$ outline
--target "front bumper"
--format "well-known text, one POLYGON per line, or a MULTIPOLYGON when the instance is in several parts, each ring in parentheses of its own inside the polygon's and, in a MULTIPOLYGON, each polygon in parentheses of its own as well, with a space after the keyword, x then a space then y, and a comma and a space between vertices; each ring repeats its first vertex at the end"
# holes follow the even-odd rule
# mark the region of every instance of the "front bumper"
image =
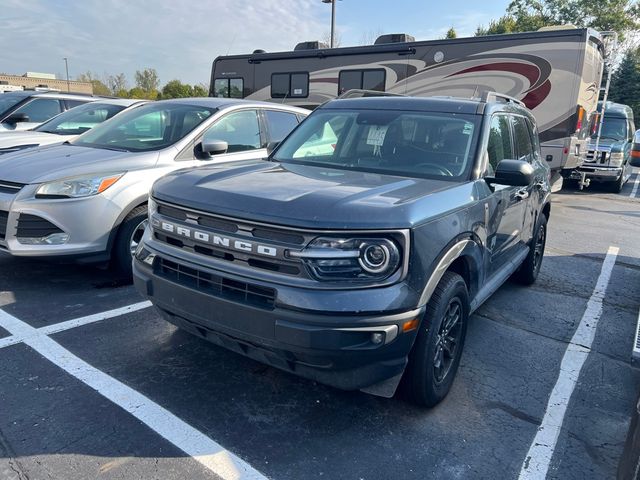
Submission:
POLYGON ((587 178, 593 179, 597 181, 614 181, 618 180, 623 173, 623 167, 609 167, 591 166, 587 164, 583 164, 577 171, 585 174, 587 178))
MULTIPOLYGON (((313 291, 315 304, 320 294, 324 300, 325 311, 307 310, 282 303, 288 296, 275 294, 275 302, 269 306, 256 306, 247 301, 222 297, 217 293, 199 288, 200 280, 191 286, 168 278, 158 268, 158 256, 152 267, 134 259, 133 270, 134 284, 140 293, 151 301, 166 320, 200 337, 231 350, 277 368, 345 390, 362 389, 400 375, 404 370, 417 330, 402 331, 406 321, 422 318, 423 308, 409 308, 398 313, 364 313, 344 311, 344 302, 349 302, 349 293, 341 290, 339 298, 332 290, 313 291), (382 339, 378 344, 374 340, 374 334, 381 334, 382 339)), ((236 286, 244 284, 247 279, 172 258, 172 264, 179 264, 189 271, 199 270, 207 278, 216 277, 236 286)), ((245 290, 262 291, 272 287, 277 292, 278 286, 250 280, 253 284, 245 290)), ((308 289, 298 288, 298 302, 303 303, 308 289)), ((370 291, 370 296, 379 296, 376 292, 390 287, 370 291)))

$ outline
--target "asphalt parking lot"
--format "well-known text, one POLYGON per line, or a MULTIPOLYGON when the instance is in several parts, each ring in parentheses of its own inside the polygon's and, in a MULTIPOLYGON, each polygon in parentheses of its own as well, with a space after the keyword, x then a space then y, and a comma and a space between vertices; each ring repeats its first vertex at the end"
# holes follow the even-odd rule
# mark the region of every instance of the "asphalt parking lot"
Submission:
POLYGON ((381 479, 537 478, 531 466, 547 463, 549 479, 614 478, 640 385, 640 368, 630 361, 640 301, 640 194, 635 173, 620 195, 593 186, 588 191, 566 190, 554 196, 546 255, 538 282, 530 289, 508 282, 472 316, 459 374, 449 397, 434 410, 421 410, 400 399, 380 399, 356 392, 343 392, 286 374, 202 341, 163 322, 130 286, 117 284, 105 270, 0 257, 0 417, 0 479, 182 479, 186 478, 381 479), (539 435, 555 431, 553 443, 537 441, 539 435), (580 368, 571 370, 571 351, 581 359, 580 368))

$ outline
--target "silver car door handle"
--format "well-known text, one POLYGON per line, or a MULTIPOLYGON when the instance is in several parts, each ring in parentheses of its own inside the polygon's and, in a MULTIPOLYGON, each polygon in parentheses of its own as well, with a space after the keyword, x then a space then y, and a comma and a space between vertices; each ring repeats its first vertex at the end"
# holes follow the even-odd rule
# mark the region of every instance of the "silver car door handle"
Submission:
POLYGON ((530 195, 528 190, 526 189, 523 189, 519 190, 514 194, 517 199, 523 200, 527 199, 529 196, 530 195))

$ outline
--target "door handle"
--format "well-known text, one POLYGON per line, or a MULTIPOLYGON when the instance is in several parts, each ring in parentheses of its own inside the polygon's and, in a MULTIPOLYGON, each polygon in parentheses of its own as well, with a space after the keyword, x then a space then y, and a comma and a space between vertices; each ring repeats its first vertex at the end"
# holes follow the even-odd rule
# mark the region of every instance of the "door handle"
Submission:
POLYGON ((514 195, 517 199, 522 200, 524 200, 528 198, 529 196, 530 195, 528 190, 526 189, 522 189, 517 191, 516 191, 514 195))

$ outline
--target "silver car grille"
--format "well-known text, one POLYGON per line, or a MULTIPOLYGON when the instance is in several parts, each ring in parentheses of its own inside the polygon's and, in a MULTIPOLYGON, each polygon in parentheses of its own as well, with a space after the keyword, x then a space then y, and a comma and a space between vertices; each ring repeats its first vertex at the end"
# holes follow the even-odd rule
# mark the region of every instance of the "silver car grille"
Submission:
POLYGON ((0 180, 0 193, 18 194, 17 193, 27 184, 6 181, 0 180))
POLYGON ((8 212, 6 211, 0 211, 0 240, 4 240, 6 236, 6 232, 8 219, 8 212))

